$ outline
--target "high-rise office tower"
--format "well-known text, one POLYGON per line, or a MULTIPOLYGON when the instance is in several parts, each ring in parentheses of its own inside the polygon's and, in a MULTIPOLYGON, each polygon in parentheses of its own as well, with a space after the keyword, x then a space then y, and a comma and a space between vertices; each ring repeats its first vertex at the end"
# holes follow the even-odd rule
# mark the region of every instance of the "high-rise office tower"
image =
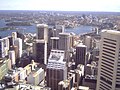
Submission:
POLYGON ((62 62, 63 62, 65 55, 64 57, 65 53, 63 50, 51 50, 50 55, 48 59, 48 62, 54 59, 54 60, 58 61, 58 60, 62 62), (59 57, 59 58, 58 59, 58 57, 59 57))
POLYGON ((65 32, 64 31, 64 26, 62 25, 56 25, 55 28, 56 26, 56 30, 57 30, 61 33, 65 32))
POLYGON ((119 31, 111 30, 103 30, 101 34, 101 43, 100 54, 99 58, 98 73, 97 82, 97 86, 96 90, 120 90, 120 33, 119 31))
POLYGON ((70 48, 74 47, 74 40, 75 34, 74 33, 70 33, 70 48))
POLYGON ((13 65, 17 64, 16 63, 15 59, 16 61, 15 56, 15 51, 14 50, 10 50, 9 53, 9 59, 11 60, 11 64, 13 65))
POLYGON ((47 49, 47 56, 51 55, 50 54, 51 48, 52 48, 51 37, 53 37, 53 27, 49 27, 48 32, 48 36, 47 49))
POLYGON ((22 55, 22 39, 18 38, 16 38, 14 42, 14 45, 18 47, 19 51, 18 53, 20 58, 22 55))
POLYGON ((48 46, 51 46, 51 37, 53 37, 53 27, 49 27, 48 30, 48 46))
POLYGON ((59 51, 55 51, 57 52, 56 55, 54 50, 50 53, 52 54, 50 55, 46 69, 46 76, 47 86, 51 88, 51 90, 58 90, 58 83, 63 80, 66 80, 67 78, 67 71, 66 62, 63 62, 64 52, 64 51, 59 50, 61 51, 57 50, 59 51))
POLYGON ((70 46, 70 34, 68 33, 59 33, 59 50, 64 50, 65 52, 65 59, 68 63, 69 58, 69 54, 70 46))
POLYGON ((86 63, 86 51, 87 47, 81 43, 77 45, 76 48, 76 60, 75 58, 76 68, 78 64, 82 64, 85 65, 86 63))
POLYGON ((84 41, 83 41, 86 46, 87 46, 87 50, 91 49, 92 47, 92 37, 90 36, 85 36, 84 39, 84 41))
POLYGON ((8 37, 7 37, 0 39, 1 46, 1 50, 2 58, 3 58, 8 55, 9 45, 9 41, 8 37))
POLYGON ((47 64, 47 45, 46 41, 42 40, 36 40, 34 43, 33 47, 33 51, 35 58, 35 62, 37 62, 43 64, 47 64))
POLYGON ((44 24, 38 24, 37 27, 37 39, 41 40, 42 39, 47 42, 48 40, 48 25, 44 24))
MULTIPOLYGON (((19 50, 18 46, 13 45, 15 46, 10 46, 10 51, 14 51, 15 53, 15 59, 18 59, 19 57, 19 50)), ((16 62, 15 61, 15 63, 16 63, 16 62)))
POLYGON ((70 39, 70 34, 68 33, 59 33, 59 49, 62 50, 68 51, 70 48, 69 49, 70 39))
POLYGON ((59 33, 63 33, 64 31, 64 26, 62 25, 57 25, 55 26, 56 30, 56 37, 59 37, 59 33))
POLYGON ((14 42, 17 37, 17 32, 12 32, 12 34, 13 44, 14 46, 14 42))
POLYGON ((9 49, 10 47, 11 46, 13 45, 13 40, 12 36, 8 36, 9 42, 9 49))
POLYGON ((58 49, 59 43, 59 37, 51 37, 51 49, 58 49))

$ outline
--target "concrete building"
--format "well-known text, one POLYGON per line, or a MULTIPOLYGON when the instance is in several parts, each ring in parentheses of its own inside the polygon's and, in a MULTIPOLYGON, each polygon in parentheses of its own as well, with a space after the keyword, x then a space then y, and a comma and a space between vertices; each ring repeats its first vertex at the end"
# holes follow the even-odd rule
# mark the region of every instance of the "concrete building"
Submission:
POLYGON ((63 62, 63 56, 62 58, 61 54, 57 53, 58 54, 52 54, 49 59, 48 62, 46 69, 46 76, 47 86, 51 88, 51 90, 58 90, 58 83, 63 80, 67 79, 67 71, 66 62, 63 62))
POLYGON ((10 68, 8 68, 12 65, 9 63, 11 61, 8 59, 6 60, 0 60, 0 80, 1 80, 10 68))
POLYGON ((69 47, 70 41, 70 34, 68 33, 59 33, 59 49, 62 50, 67 51, 71 48, 69 47))
POLYGON ((58 84, 58 90, 71 90, 70 87, 70 81, 68 80, 63 80, 65 81, 60 81, 58 84))
POLYGON ((12 32, 12 34, 13 44, 14 46, 14 42, 17 37, 17 32, 12 32))
POLYGON ((57 51, 59 44, 59 37, 51 37, 51 49, 56 49, 57 51))
MULTIPOLYGON (((10 47, 10 51, 14 51, 15 53, 15 58, 16 60, 19 56, 19 50, 18 46, 13 46, 15 45, 11 46, 10 47)), ((15 61, 15 63, 16 63, 16 62, 15 61)))
POLYGON ((18 68, 19 72, 20 71, 18 75, 19 75, 20 79, 19 77, 20 80, 25 80, 26 76, 27 78, 26 71, 24 68, 18 68))
MULTIPOLYGON (((95 77, 91 75, 86 75, 84 79, 83 77, 82 85, 85 86, 89 87, 90 90, 96 90, 96 84, 97 80, 96 77, 95 77)), ((105 88, 105 90, 106 90, 106 89, 105 88)))
POLYGON ((75 34, 74 33, 70 33, 70 48, 74 47, 74 40, 75 34))
POLYGON ((65 52, 65 59, 68 63, 69 61, 70 54, 69 56, 70 52, 70 34, 68 33, 59 33, 59 50, 64 50, 65 52))
POLYGON ((96 90, 120 90, 120 57, 119 59, 120 55, 120 33, 119 31, 109 30, 103 30, 101 33, 101 42, 100 55, 99 60, 98 73, 97 82, 97 86, 96 90))
POLYGON ((1 48, 2 58, 3 58, 8 55, 9 45, 9 41, 8 37, 6 37, 1 39, 0 38, 1 48))
POLYGON ((84 41, 83 41, 86 46, 87 46, 87 50, 91 49, 92 47, 92 37, 90 36, 85 36, 84 41))
POLYGON ((90 90, 89 87, 83 86, 79 86, 77 90, 90 90))
POLYGON ((55 26, 56 32, 56 37, 59 37, 59 33, 64 33, 64 26, 62 25, 57 25, 55 26))
POLYGON ((64 27, 63 25, 57 25, 55 26, 56 30, 57 30, 61 33, 63 33, 65 28, 64 27))
POLYGON ((30 84, 34 85, 38 85, 43 79, 44 81, 45 75, 44 69, 40 68, 39 68, 37 69, 36 69, 29 74, 27 78, 27 82, 30 84))
POLYGON ((18 55, 19 53, 18 57, 20 58, 22 55, 22 39, 18 38, 16 38, 14 42, 14 45, 18 47, 18 55))
POLYGON ((33 45, 33 51, 35 58, 35 62, 37 62, 43 64, 47 64, 47 45, 46 41, 42 40, 36 40, 33 45))
POLYGON ((11 64, 14 65, 16 64, 15 52, 16 51, 12 50, 10 51, 9 52, 9 59, 11 60, 11 64))
POLYGON ((81 64, 86 65, 86 55, 87 47, 81 43, 77 45, 76 48, 76 60, 75 58, 76 68, 78 64, 81 64))
POLYGON ((62 50, 51 50, 50 57, 49 55, 48 62, 52 60, 60 61, 63 62, 65 57, 65 52, 62 50))
POLYGON ((44 24, 38 24, 37 27, 37 39, 41 40, 42 39, 47 42, 48 42, 48 25, 44 24))
POLYGON ((13 45, 13 40, 12 36, 8 36, 9 44, 9 49, 10 47, 11 46, 13 45))

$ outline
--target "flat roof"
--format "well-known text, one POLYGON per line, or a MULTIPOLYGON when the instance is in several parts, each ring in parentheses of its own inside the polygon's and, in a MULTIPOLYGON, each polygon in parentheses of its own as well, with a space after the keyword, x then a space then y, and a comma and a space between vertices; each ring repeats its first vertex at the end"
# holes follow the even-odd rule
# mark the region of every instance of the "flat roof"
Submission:
POLYGON ((78 90, 89 90, 89 87, 84 86, 80 86, 79 85, 78 90))
POLYGON ((60 38, 58 37, 51 37, 51 39, 55 39, 58 40, 60 38))
POLYGON ((48 27, 48 25, 46 24, 37 24, 37 27, 48 27))
POLYGON ((102 33, 106 32, 110 34, 120 35, 120 31, 112 30, 102 30, 102 33))
POLYGON ((69 33, 59 33, 59 35, 64 35, 69 36, 71 34, 69 33))

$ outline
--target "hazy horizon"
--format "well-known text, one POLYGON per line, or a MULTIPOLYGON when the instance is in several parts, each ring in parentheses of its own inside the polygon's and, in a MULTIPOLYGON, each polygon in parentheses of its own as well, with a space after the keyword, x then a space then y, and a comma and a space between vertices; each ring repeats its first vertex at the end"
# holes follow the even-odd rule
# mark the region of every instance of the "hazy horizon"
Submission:
POLYGON ((90 1, 86 0, 4 0, 0 1, 0 10, 36 10, 51 11, 83 11, 98 12, 120 12, 119 10, 120 8, 120 0, 88 0, 90 1))

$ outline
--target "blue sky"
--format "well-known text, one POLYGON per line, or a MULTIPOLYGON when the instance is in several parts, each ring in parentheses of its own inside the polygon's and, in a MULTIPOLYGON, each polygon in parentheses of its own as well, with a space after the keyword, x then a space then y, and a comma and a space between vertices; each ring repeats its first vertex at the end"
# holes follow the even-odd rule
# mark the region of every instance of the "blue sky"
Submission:
POLYGON ((60 11, 58 10, 65 11, 106 11, 110 12, 108 11, 120 12, 120 0, 0 0, 0 10, 55 10, 60 11))

